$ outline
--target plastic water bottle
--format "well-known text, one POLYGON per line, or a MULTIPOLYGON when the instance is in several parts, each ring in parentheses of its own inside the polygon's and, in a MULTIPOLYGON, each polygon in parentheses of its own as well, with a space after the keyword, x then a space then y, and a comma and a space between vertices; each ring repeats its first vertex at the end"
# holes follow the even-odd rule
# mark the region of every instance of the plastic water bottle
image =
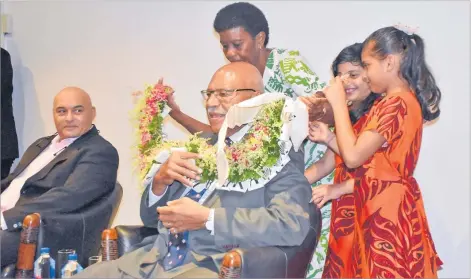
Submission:
POLYGON ((37 279, 51 278, 55 278, 55 261, 50 255, 50 249, 46 247, 40 249, 40 257, 35 261, 34 266, 34 278, 37 279))
POLYGON ((77 254, 70 254, 68 257, 68 262, 63 268, 61 274, 62 274, 62 278, 70 278, 83 270, 83 267, 78 263, 77 258, 77 254))

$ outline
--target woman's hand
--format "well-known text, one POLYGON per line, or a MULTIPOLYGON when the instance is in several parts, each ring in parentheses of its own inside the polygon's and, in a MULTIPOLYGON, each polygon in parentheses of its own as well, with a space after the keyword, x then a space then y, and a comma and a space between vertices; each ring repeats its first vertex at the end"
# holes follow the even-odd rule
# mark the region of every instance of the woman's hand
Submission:
POLYGON ((331 80, 328 87, 326 87, 323 91, 326 96, 326 97, 330 104, 334 107, 340 105, 346 106, 346 95, 342 80, 339 76, 336 77, 332 79, 331 79, 331 80))
POLYGON ((335 133, 331 132, 327 124, 318 121, 314 121, 309 123, 309 134, 308 136, 311 141, 324 144, 328 144, 331 140, 335 138, 335 133))
POLYGON ((324 184, 322 185, 316 186, 312 188, 312 197, 311 202, 313 202, 318 206, 316 207, 321 208, 329 201, 338 198, 344 194, 342 187, 345 185, 339 184, 324 184))
MULTIPOLYGON (((180 111, 180 107, 178 105, 175 100, 174 93, 175 92, 173 92, 169 94, 168 97, 167 105, 170 107, 173 112, 180 111)), ((163 84, 163 78, 161 78, 158 80, 158 84, 163 84)))

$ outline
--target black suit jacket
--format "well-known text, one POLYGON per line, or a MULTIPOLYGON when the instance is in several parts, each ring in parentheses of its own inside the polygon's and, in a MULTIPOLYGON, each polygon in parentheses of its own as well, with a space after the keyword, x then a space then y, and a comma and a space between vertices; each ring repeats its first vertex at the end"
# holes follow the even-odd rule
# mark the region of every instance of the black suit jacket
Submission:
MULTIPOLYGON (((15 207, 3 213, 9 231, 19 229, 26 215, 37 212, 42 215, 53 214, 65 214, 77 211, 100 198, 113 191, 116 182, 119 159, 117 151, 111 144, 98 134, 98 130, 94 127, 76 140, 41 170, 30 178, 26 180, 21 190, 20 198, 15 207)), ((18 175, 48 146, 56 135, 54 135, 38 139, 28 148, 15 169, 8 177, 1 181, 1 191, 3 192, 18 175)))
POLYGON ((14 118, 12 102, 13 84, 13 70, 10 55, 5 49, 1 48, 1 159, 13 159, 18 158, 18 142, 14 118))

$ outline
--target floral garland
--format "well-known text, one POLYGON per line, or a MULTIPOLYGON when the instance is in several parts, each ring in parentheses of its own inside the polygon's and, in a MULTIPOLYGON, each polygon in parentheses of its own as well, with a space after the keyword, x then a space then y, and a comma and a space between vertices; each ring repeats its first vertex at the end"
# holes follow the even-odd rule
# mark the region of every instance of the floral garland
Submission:
POLYGON ((164 136, 162 132, 162 127, 163 121, 169 110, 167 106, 168 98, 169 95, 175 91, 170 87, 158 83, 154 85, 146 85, 144 91, 133 92, 135 107, 133 114, 133 119, 136 127, 137 155, 135 158, 140 174, 140 178, 144 178, 152 165, 152 163, 157 152, 163 141, 164 136))
MULTIPOLYGON (((237 183, 249 180, 256 180, 264 177, 265 170, 275 165, 280 157, 279 139, 281 134, 283 123, 281 116, 285 100, 281 99, 272 103, 266 104, 260 109, 244 139, 224 148, 229 165, 229 173, 228 182, 237 183)), ((141 177, 145 176, 153 164, 158 162, 154 160, 160 151, 184 147, 187 151, 200 154, 201 158, 195 160, 196 165, 203 170, 199 182, 203 183, 217 179, 217 172, 216 159, 217 147, 209 144, 209 139, 200 138, 197 133, 190 137, 188 141, 164 141, 162 135, 162 126, 163 117, 158 111, 162 111, 161 104, 166 105, 167 98, 156 98, 146 97, 145 107, 139 106, 135 109, 139 112, 139 131, 141 142, 138 146, 140 163, 141 177), (157 105, 153 104, 150 100, 156 100, 157 105), (152 109, 158 107, 160 110, 152 109)), ((158 95, 163 93, 174 92, 170 87, 161 87, 147 87, 144 96, 158 95)))

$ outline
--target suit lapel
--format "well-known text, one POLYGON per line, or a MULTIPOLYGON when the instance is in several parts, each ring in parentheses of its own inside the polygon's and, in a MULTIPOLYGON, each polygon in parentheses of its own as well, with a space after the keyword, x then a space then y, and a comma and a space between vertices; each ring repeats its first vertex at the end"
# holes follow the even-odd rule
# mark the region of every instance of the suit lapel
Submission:
POLYGON ((35 144, 31 146, 28 149, 24 154, 21 159, 21 160, 13 172, 15 178, 25 170, 30 164, 43 150, 49 146, 52 140, 56 135, 55 133, 54 135, 41 139, 35 144))
MULTIPOLYGON (((89 131, 76 140, 71 144, 67 147, 42 169, 37 173, 31 177, 27 180, 28 182, 40 180, 44 178, 55 166, 69 159, 74 157, 79 151, 81 147, 83 142, 89 137, 98 133, 98 131, 94 125, 93 128, 89 131)), ((41 151, 45 149, 43 148, 41 151)), ((51 139, 52 140, 53 136, 51 139)), ((38 154, 39 155, 40 151, 38 154)))
POLYGON ((78 148, 69 147, 59 154, 50 162, 42 169, 37 173, 28 179, 28 182, 33 181, 41 180, 42 179, 57 165, 65 161, 70 158, 72 158, 77 155, 75 154, 78 152, 78 148))

